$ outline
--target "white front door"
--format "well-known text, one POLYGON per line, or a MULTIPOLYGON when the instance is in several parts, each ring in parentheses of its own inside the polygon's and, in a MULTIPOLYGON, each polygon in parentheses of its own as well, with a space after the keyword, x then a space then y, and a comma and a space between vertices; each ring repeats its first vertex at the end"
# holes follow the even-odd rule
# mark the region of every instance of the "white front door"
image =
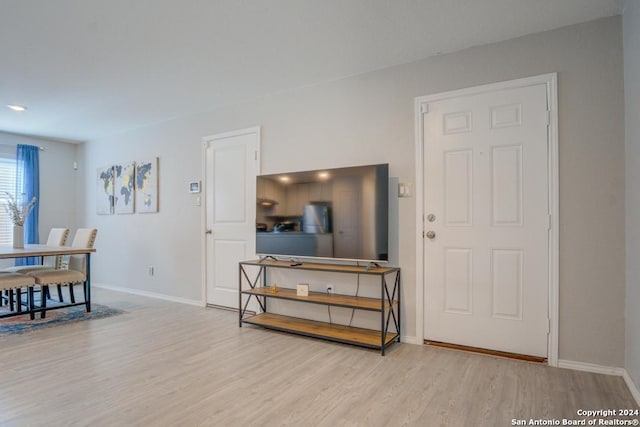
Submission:
POLYGON ((206 226, 207 230, 206 247, 206 304, 234 308, 238 308, 238 262, 252 259, 256 256, 255 245, 256 176, 259 172, 259 129, 253 128, 247 130, 212 136, 204 139, 205 147, 206 226))
POLYGON ((430 102, 423 116, 425 228, 424 250, 425 282, 425 312, 424 323, 425 339, 463 345, 543 357, 547 356, 549 272, 549 211, 548 114, 546 84, 493 91, 430 102))

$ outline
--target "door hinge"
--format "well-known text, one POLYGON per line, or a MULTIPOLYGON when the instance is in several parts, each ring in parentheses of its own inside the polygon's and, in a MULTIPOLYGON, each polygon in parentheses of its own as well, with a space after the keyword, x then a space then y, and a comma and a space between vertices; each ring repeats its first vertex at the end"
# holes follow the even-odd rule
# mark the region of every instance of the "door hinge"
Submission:
POLYGON ((547 215, 547 230, 551 230, 551 215, 549 215, 551 214, 547 215))
POLYGON ((254 160, 258 161, 256 160, 258 160, 257 154, 257 151, 254 151, 254 160))
POLYGON ((428 104, 424 103, 420 105, 420 111, 423 115, 424 114, 428 113, 429 107, 428 109, 428 104))
POLYGON ((546 125, 548 126, 550 125, 551 117, 551 112, 552 111, 548 110, 546 112, 546 125))

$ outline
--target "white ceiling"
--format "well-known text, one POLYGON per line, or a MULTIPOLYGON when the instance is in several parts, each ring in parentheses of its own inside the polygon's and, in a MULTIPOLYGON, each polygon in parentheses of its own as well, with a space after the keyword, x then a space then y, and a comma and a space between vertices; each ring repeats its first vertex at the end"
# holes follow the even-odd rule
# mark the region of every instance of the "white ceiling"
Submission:
POLYGON ((206 111, 289 89, 337 79, 435 55, 622 13, 622 0, 91 0, 0 0, 0 131, 19 133, 70 140, 89 140, 181 116, 206 111), (27 112, 15 113, 4 106, 11 103, 29 106, 27 112))

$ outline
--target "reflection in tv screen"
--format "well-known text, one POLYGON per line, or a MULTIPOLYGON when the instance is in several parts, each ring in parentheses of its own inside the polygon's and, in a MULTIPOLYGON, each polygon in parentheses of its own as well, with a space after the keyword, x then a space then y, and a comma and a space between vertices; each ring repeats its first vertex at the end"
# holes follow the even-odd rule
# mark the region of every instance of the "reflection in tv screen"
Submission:
POLYGON ((388 164, 371 165, 257 176, 256 248, 257 254, 283 257, 312 257, 370 261, 388 261, 388 189, 389 179, 388 164))

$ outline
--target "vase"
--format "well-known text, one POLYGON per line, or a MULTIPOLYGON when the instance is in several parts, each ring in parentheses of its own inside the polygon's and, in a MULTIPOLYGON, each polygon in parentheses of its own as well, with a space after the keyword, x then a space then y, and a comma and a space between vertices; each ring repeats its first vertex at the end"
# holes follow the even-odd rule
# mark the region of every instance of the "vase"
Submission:
POLYGON ((24 226, 17 225, 13 225, 13 248, 24 248, 24 226))

